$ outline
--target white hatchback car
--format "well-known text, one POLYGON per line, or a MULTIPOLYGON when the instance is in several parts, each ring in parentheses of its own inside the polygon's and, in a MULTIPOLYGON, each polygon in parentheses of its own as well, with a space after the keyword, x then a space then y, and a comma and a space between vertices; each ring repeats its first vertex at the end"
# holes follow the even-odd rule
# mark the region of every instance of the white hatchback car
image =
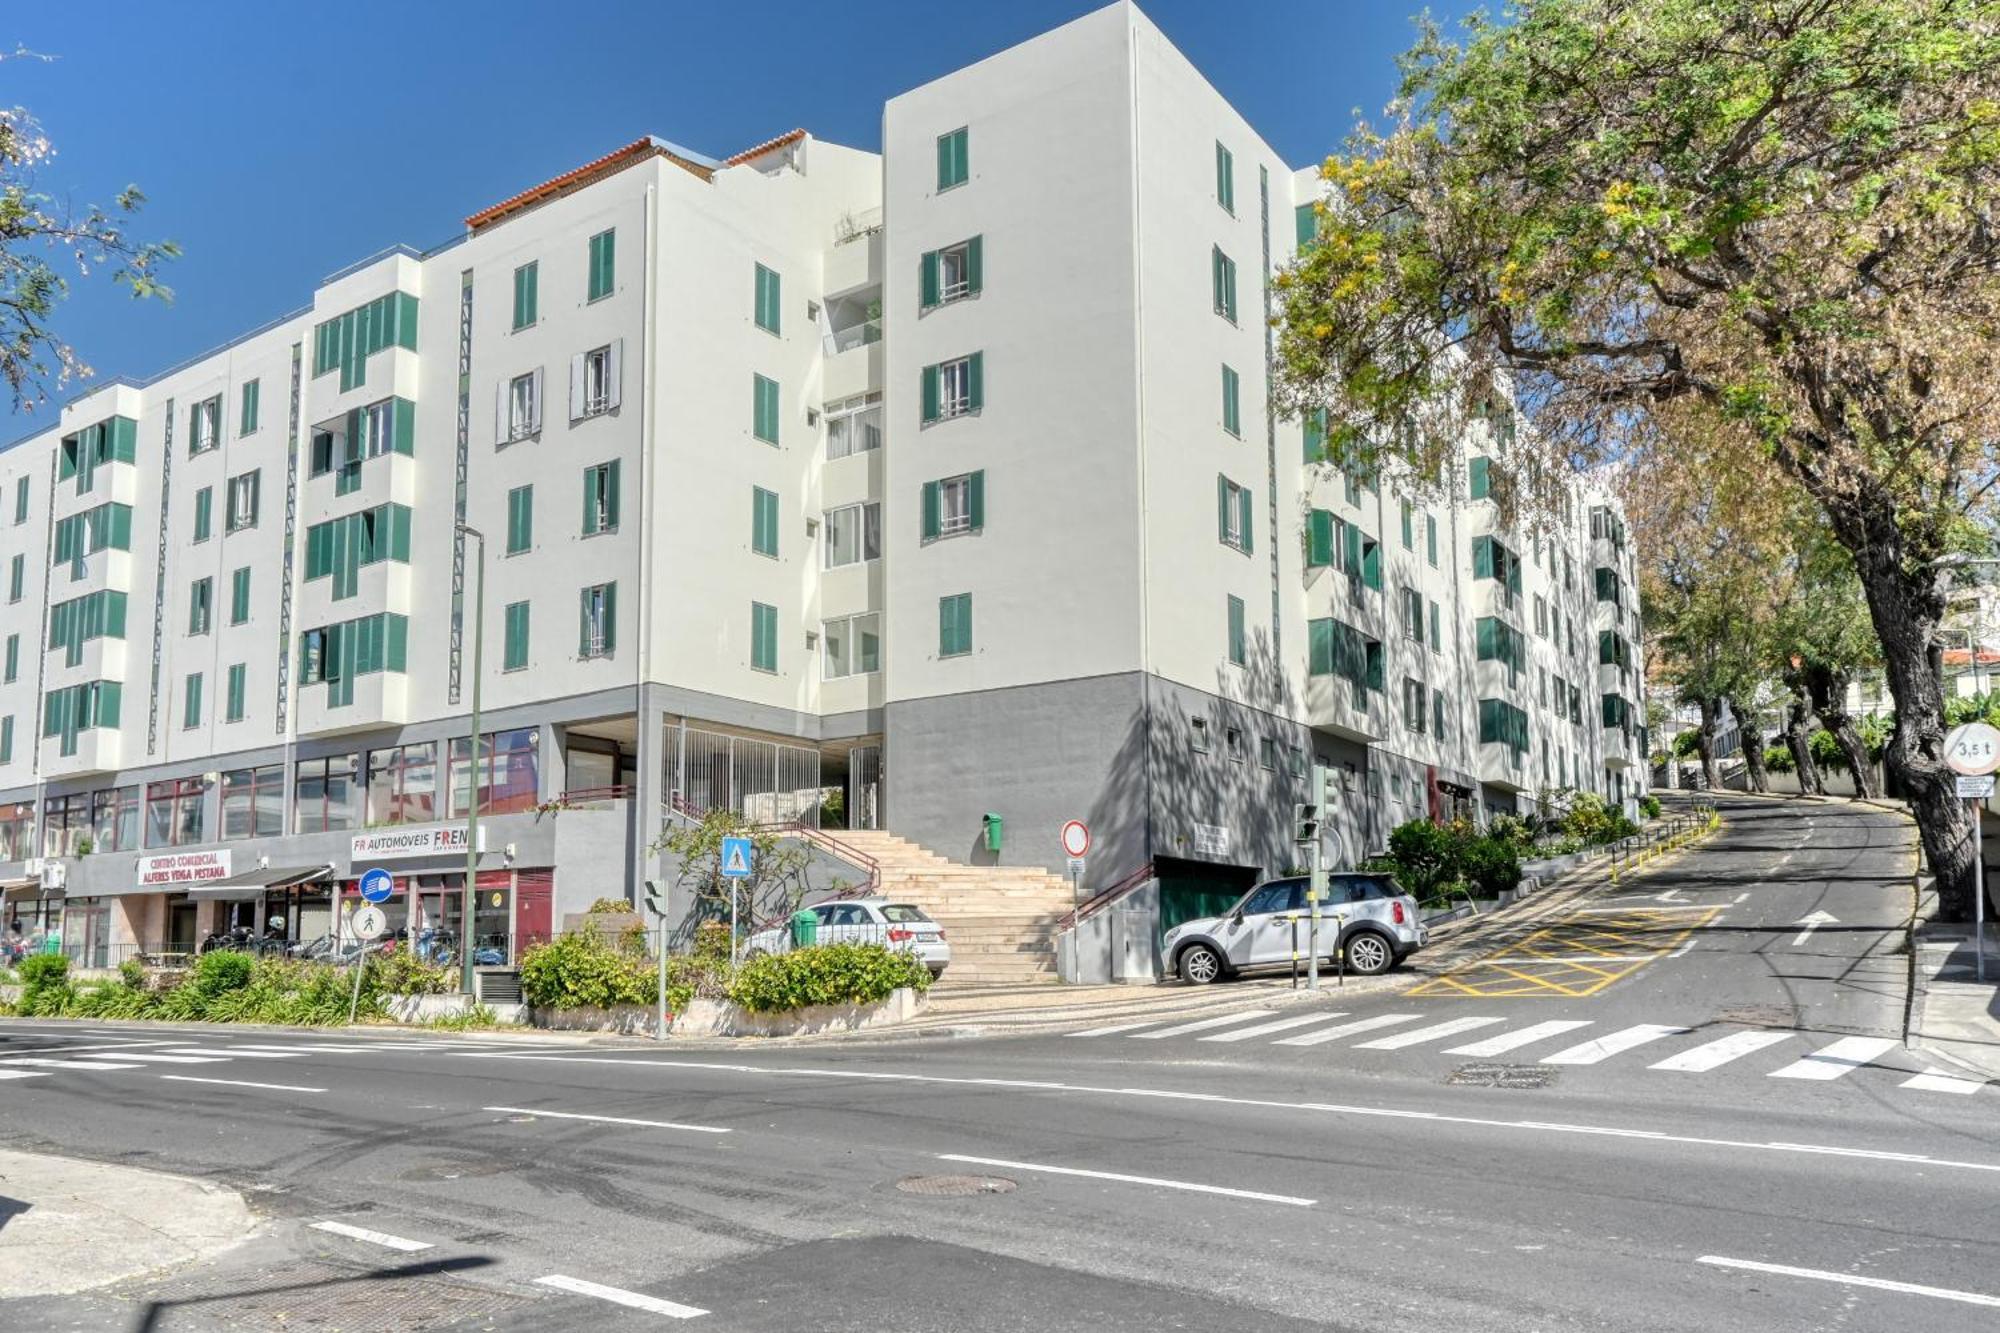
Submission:
MULTIPOLYGON (((1296 877, 1260 883, 1224 915, 1182 922, 1165 933, 1164 956, 1168 969, 1190 984, 1206 984, 1228 975, 1261 968, 1290 966, 1295 946, 1303 961, 1308 939, 1307 878, 1296 877)), ((1416 901, 1385 874, 1335 872, 1329 876, 1328 899, 1321 906, 1321 953, 1330 962, 1337 944, 1346 950, 1346 970, 1365 975, 1385 972, 1428 942, 1428 932, 1418 919, 1416 901)))
MULTIPOLYGON (((943 928, 915 905, 874 898, 823 902, 807 909, 818 918, 817 943, 874 943, 914 953, 935 978, 941 975, 950 962, 950 950, 943 928)), ((751 957, 788 952, 794 945, 789 921, 751 936, 745 952, 751 957)))

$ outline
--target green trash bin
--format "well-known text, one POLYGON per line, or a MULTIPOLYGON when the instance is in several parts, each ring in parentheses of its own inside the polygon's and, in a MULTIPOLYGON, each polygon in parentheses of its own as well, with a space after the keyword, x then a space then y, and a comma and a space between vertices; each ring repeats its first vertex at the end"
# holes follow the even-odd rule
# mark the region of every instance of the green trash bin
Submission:
POLYGON ((792 943, 797 947, 811 946, 816 944, 819 919, 816 913, 810 910, 803 909, 794 913, 791 920, 792 943))

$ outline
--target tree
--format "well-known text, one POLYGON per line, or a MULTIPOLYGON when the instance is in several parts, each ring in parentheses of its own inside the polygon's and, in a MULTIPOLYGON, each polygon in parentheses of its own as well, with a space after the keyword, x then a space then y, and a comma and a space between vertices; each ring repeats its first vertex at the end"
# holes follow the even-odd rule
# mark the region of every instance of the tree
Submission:
POLYGON ((1846 705, 1849 688, 1858 670, 1879 661, 1879 652, 1852 559, 1820 522, 1801 521, 1792 558, 1795 573, 1779 618, 1778 645, 1788 677, 1844 753, 1859 797, 1875 795, 1868 752, 1846 705))
MULTIPOLYGON (((173 242, 138 242, 126 233, 124 222, 139 211, 145 198, 136 186, 126 186, 109 209, 91 204, 77 209, 35 189, 37 172, 55 153, 50 140, 27 110, 0 108, 0 369, 18 412, 46 398, 52 380, 56 388, 92 373, 70 345, 57 336, 51 323, 56 306, 67 293, 69 284, 50 257, 65 254, 81 276, 109 267, 113 282, 129 287, 133 296, 171 299, 171 292, 157 277, 160 266, 180 254, 173 242)), ((0 56, 0 61, 44 58, 19 50, 0 56)))
POLYGON ((1557 471, 1520 465, 1522 453, 1568 468, 1663 449, 1662 408, 1694 402, 1740 430, 1762 464, 1798 484, 1853 559, 1901 720, 1888 760, 1910 796, 1947 918, 1970 910, 1970 826, 1942 761, 1943 695, 1927 654, 1944 609, 1937 562, 1958 547, 1996 479, 1994 342, 2000 314, 2000 4, 1993 0, 1518 0, 1504 25, 1477 16, 1455 44, 1428 23, 1403 61, 1403 86, 1386 133, 1363 128, 1321 171, 1330 188, 1316 240, 1282 276, 1277 398, 1291 412, 1326 410, 1336 457, 1388 452, 1435 477, 1480 407, 1508 393, 1534 423, 1509 465, 1531 498, 1557 471))
POLYGON ((671 854, 677 860, 674 883, 683 902, 691 898, 693 904, 677 930, 685 938, 705 922, 730 922, 734 905, 739 926, 752 927, 759 919, 795 912, 811 888, 807 875, 811 853, 768 827, 755 826, 733 810, 721 809, 708 811, 697 822, 670 824, 651 845, 650 852, 671 854), (723 839, 748 836, 752 843, 751 875, 735 881, 722 875, 723 839))

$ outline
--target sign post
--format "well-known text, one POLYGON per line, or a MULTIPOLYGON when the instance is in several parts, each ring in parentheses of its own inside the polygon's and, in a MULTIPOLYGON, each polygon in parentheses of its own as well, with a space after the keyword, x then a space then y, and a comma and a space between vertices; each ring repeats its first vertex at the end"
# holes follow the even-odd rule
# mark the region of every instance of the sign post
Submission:
POLYGON ((730 955, 732 968, 736 965, 738 949, 738 882, 751 877, 754 854, 754 842, 749 836, 726 836, 721 839, 719 858, 721 876, 731 882, 731 932, 730 955))
POLYGON ((360 894, 369 904, 380 904, 385 902, 392 896, 394 887, 393 877, 389 871, 380 867, 372 867, 361 874, 358 885, 360 894))
POLYGON ((1313 764, 1312 804, 1318 822, 1312 832, 1308 895, 1310 913, 1308 935, 1308 989, 1316 992, 1319 988, 1320 930, 1322 902, 1326 895, 1328 883, 1328 869, 1325 863, 1324 842, 1319 831, 1329 823, 1327 806, 1327 770, 1323 765, 1313 764))
POLYGON ((1974 912, 1975 974, 1979 983, 1986 981, 1985 914, 1985 891, 1981 818, 1985 799, 1993 793, 1993 775, 2000 766, 2000 730, 1984 722, 1971 722, 1952 729, 1945 738, 1944 760, 1958 775, 1957 794, 1967 798, 1972 834, 1975 865, 1974 912))
POLYGON ((384 933, 387 924, 384 912, 372 903, 354 912, 349 920, 349 927, 364 947, 356 954, 354 983, 350 1005, 349 1025, 353 1024, 358 1008, 358 997, 362 979, 368 960, 367 945, 384 933))
POLYGON ((1065 822, 1060 831, 1059 840, 1066 859, 1067 870, 1072 880, 1073 908, 1081 904, 1080 880, 1087 866, 1086 857, 1092 841, 1089 830, 1083 821, 1073 819, 1065 822))

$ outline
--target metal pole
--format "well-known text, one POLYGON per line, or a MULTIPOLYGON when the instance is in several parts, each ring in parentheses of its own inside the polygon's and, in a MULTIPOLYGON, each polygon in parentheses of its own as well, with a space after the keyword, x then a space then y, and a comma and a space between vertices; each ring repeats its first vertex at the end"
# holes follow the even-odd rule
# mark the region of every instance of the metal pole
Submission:
POLYGON ((663 913, 659 920, 658 943, 658 987, 655 1037, 662 1042, 666 1037, 667 990, 667 918, 663 913))
POLYGON ((1324 859, 1324 839, 1322 832, 1331 813, 1326 806, 1327 791, 1326 768, 1315 763, 1313 771, 1313 804, 1320 823, 1312 843, 1309 884, 1308 989, 1315 992, 1319 989, 1320 927, 1322 904, 1326 891, 1328 877, 1324 859))
POLYGON ((738 880, 732 877, 730 881, 731 907, 730 942, 730 961, 733 970, 737 963, 739 926, 738 921, 738 880))
POLYGON ((472 928, 476 901, 475 886, 478 849, 481 701, 483 633, 483 597, 486 554, 483 533, 460 523, 459 532, 479 542, 474 595, 474 621, 472 655, 470 770, 466 827, 466 860, 461 896, 461 930, 459 944, 461 959, 461 988, 468 997, 475 994, 472 941, 472 928))
POLYGON ((1968 802, 1973 823, 1972 832, 1975 861, 1975 960, 1976 980, 1982 984, 1986 979, 1985 908, 1986 891, 1985 887, 1981 822, 1982 801, 1975 799, 1968 802))

